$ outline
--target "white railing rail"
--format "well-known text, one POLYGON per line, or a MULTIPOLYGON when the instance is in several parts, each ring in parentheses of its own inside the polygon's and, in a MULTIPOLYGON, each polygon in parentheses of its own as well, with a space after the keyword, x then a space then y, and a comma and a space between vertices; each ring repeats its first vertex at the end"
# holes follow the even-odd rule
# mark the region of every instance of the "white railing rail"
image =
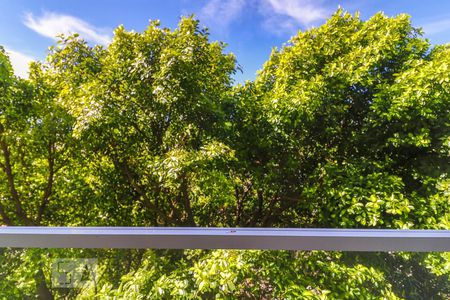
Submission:
POLYGON ((163 249, 259 249, 282 250, 319 250, 342 251, 401 251, 424 252, 450 252, 450 230, 395 230, 373 229, 326 229, 266 228, 198 228, 176 227, 0 227, 0 247, 31 248, 136 248, 163 249))

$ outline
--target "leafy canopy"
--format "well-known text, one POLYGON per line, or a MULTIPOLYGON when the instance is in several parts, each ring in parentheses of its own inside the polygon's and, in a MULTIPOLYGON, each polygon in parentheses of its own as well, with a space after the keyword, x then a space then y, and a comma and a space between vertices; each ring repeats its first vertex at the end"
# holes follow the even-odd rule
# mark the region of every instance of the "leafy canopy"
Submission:
MULTIPOLYGON (((7 225, 139 226, 215 226, 450 229, 449 167, 450 141, 450 47, 444 45, 432 47, 404 14, 391 18, 379 13, 366 21, 339 9, 324 25, 299 33, 280 49, 275 49, 254 81, 233 87, 232 75, 237 71, 235 56, 224 53, 224 43, 209 41, 208 32, 192 17, 182 19, 176 29, 161 28, 158 22, 151 22, 144 32, 127 31, 122 25, 115 30, 112 42, 106 47, 89 45, 77 35, 63 37, 51 48, 46 62, 32 63, 29 80, 15 77, 7 55, 0 48, 0 223, 7 225)), ((60 297, 87 299, 205 298, 360 299, 446 299, 450 295, 448 254, 392 253, 350 253, 267 251, 68 250, 1 250, 0 291, 5 298, 60 297), (47 262, 54 256, 99 256, 101 277, 97 285, 69 291, 53 289, 49 285, 50 271, 47 262)))

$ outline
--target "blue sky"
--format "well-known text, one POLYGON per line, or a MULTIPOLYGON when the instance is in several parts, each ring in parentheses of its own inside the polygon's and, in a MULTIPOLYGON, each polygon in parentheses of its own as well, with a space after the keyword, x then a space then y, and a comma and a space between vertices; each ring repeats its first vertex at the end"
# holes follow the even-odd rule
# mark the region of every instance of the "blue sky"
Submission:
POLYGON ((69 0, 64 1, 54 0, 35 1, 19 0, 0 1, 0 44, 6 48, 14 65, 16 74, 26 76, 28 62, 33 59, 44 60, 49 46, 55 43, 55 34, 77 32, 91 43, 108 44, 114 28, 122 24, 129 30, 143 31, 151 20, 159 19, 163 27, 175 28, 181 16, 194 14, 200 19, 201 23, 209 28, 212 40, 221 40, 228 44, 226 51, 234 53, 244 72, 235 75, 236 83, 254 79, 256 72, 268 58, 273 47, 279 47, 299 30, 304 30, 314 26, 319 26, 340 6, 351 12, 359 11, 364 20, 379 11, 383 11, 391 17, 404 12, 411 15, 413 24, 424 29, 426 37, 434 44, 450 43, 450 0, 361 0, 357 1, 317 0, 199 0, 195 1, 181 0, 149 1, 139 0, 103 0, 79 1, 69 0))

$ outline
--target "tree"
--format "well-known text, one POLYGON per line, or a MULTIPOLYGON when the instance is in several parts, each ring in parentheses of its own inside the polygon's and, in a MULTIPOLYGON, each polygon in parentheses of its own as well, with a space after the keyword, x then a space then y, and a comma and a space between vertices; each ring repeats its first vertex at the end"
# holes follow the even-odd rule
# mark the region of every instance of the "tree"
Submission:
MULTIPOLYGON (((225 44, 209 41, 208 32, 192 17, 182 19, 176 29, 159 28, 159 22, 152 22, 144 32, 138 33, 118 27, 111 43, 106 47, 89 45, 77 35, 64 37, 51 49, 46 63, 33 63, 29 80, 15 78, 6 54, 0 52, 0 167, 0 217, 5 225, 213 226, 317 227, 366 228, 450 228, 449 169, 450 48, 446 46, 431 47, 405 14, 391 19, 380 13, 365 21, 339 9, 324 25, 299 33, 279 50, 275 49, 254 82, 233 87, 232 75, 236 70, 234 55, 224 53, 225 44)), ((352 253, 269 251, 126 250, 71 251, 4 250, 0 254, 5 297, 60 297, 141 299, 146 298, 273 298, 341 299, 369 298, 446 299, 449 295, 449 254, 393 253, 352 253), (87 254, 102 257, 100 281, 79 291, 68 292, 52 290, 45 284, 49 273, 44 264, 53 256, 87 254), (15 286, 16 278, 26 278, 27 285, 15 286)))
POLYGON ((60 90, 59 100, 76 118, 75 130, 85 150, 85 159, 91 161, 90 166, 99 172, 90 173, 104 186, 104 192, 110 194, 111 188, 118 188, 117 195, 102 195, 102 206, 112 197, 111 213, 116 224, 131 225, 193 225, 198 222, 193 212, 195 201, 192 190, 203 180, 216 176, 223 181, 223 175, 215 171, 213 165, 230 156, 232 152, 217 139, 216 132, 220 131, 223 115, 220 105, 224 96, 231 88, 231 75, 234 71, 234 56, 222 54, 223 43, 209 43, 207 31, 199 28, 198 21, 191 18, 181 19, 178 29, 173 31, 159 28, 158 22, 152 22, 142 34, 126 31, 122 26, 116 29, 114 39, 107 49, 92 48, 76 36, 62 40, 62 47, 54 49, 50 56, 48 68, 49 76, 56 86, 64 86, 60 90), (117 214, 117 205, 119 201, 122 206, 127 207, 121 220, 117 214), (139 215, 129 220, 130 213, 139 215))
MULTIPOLYGON (((339 10, 323 26, 300 33, 279 51, 275 50, 255 81, 236 88, 223 104, 226 114, 224 142, 234 150, 236 159, 227 166, 232 170, 235 201, 234 226, 253 226, 377 228, 448 228, 448 118, 449 114, 448 47, 437 47, 432 49, 419 30, 412 27, 406 14, 391 19, 379 13, 367 21, 339 10)), ((396 254, 380 254, 364 255, 356 253, 305 255, 274 252, 259 252, 251 259, 246 255, 230 262, 230 255, 235 257, 232 251, 209 252, 200 258, 178 261, 177 268, 158 272, 138 270, 138 278, 125 277, 118 290, 107 290, 104 295, 151 295, 155 297, 211 297, 217 294, 221 297, 258 295, 272 297, 285 297, 334 298, 405 297, 409 299, 444 298, 448 295, 448 272, 438 264, 449 265, 448 255, 396 254), (291 276, 311 263, 316 269, 323 258, 330 268, 321 268, 324 278, 343 277, 348 278, 348 284, 313 276, 303 281, 297 276, 291 276), (268 271, 258 278, 258 266, 272 260, 278 262, 267 266, 268 271), (256 290, 250 278, 265 286, 264 290, 256 290), (381 284, 380 294, 366 287, 381 284), (249 262, 249 274, 240 269, 249 262), (285 254, 286 264, 281 263, 281 256, 285 254), (212 274, 204 275, 205 270, 211 270, 212 274)))
POLYGON ((420 31, 412 28, 407 15, 401 15, 394 19, 378 14, 366 22, 339 10, 323 26, 300 33, 279 51, 275 50, 256 80, 239 90, 234 105, 240 119, 232 130, 239 130, 246 138, 236 139, 233 146, 238 148, 237 153, 246 155, 244 161, 253 163, 253 176, 266 178, 274 186, 258 188, 266 191, 264 197, 275 199, 279 210, 274 217, 284 224, 333 227, 385 227, 408 228, 438 227, 439 222, 427 225, 425 219, 415 214, 432 214, 435 219, 446 215, 446 200, 436 183, 448 175, 447 141, 448 137, 448 74, 445 70, 448 60, 448 50, 444 47, 431 50, 428 42, 420 37, 420 31), (440 208, 424 207, 435 193, 440 195, 440 208), (424 168, 428 164, 436 167, 424 168))
MULTIPOLYGON (((259 203, 263 198, 266 217, 259 222, 278 226, 367 228, 449 228, 448 218, 449 204, 448 190, 449 158, 448 154, 449 110, 450 104, 448 67, 450 56, 448 46, 431 47, 421 36, 421 31, 412 27, 406 14, 391 19, 380 13, 365 21, 340 10, 331 17, 325 25, 300 33, 279 51, 275 49, 254 83, 250 83, 238 89, 232 108, 231 120, 237 119, 232 130, 238 131, 237 137, 231 144, 242 164, 243 173, 253 184, 253 198, 248 203, 259 203)), ((425 276, 428 257, 418 255, 400 256, 381 255, 386 274, 404 273, 398 267, 402 264, 409 265, 417 276, 425 276), (403 262, 394 264, 387 263, 392 261, 403 262)), ((395 289, 404 291, 406 298, 438 297, 435 291, 427 290, 431 281, 414 277, 410 280, 391 278, 395 289)), ((448 292, 448 272, 437 289, 444 289, 443 298, 448 292)), ((442 255, 445 266, 449 264, 447 255, 442 255)), ((249 205, 247 215, 251 217, 253 208, 249 205)), ((371 264, 372 258, 364 263, 371 264)))

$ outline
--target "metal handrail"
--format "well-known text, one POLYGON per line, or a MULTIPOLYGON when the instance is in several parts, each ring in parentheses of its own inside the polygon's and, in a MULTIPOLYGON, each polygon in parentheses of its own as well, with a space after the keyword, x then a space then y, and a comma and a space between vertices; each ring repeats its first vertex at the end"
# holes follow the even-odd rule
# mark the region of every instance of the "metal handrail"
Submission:
POLYGON ((0 227, 0 247, 37 248, 122 248, 175 249, 258 249, 281 250, 318 250, 341 251, 401 251, 424 252, 450 252, 450 230, 400 230, 378 229, 309 229, 287 228, 214 228, 162 227, 0 227))

